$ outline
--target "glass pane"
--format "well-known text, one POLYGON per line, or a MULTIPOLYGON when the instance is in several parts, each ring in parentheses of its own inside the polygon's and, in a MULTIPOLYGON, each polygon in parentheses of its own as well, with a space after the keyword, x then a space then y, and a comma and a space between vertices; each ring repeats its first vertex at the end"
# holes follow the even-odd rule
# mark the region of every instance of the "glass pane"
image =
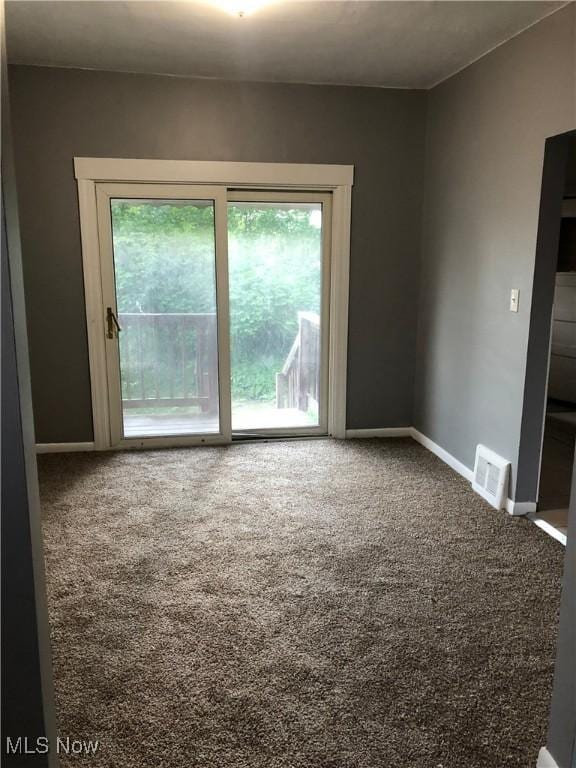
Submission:
POLYGON ((119 337, 124 437, 134 437, 219 433, 214 206, 213 201, 172 200, 112 199, 111 206, 114 260, 118 317, 121 330, 119 337))
POLYGON ((233 430, 283 429, 318 426, 319 420, 321 350, 322 204, 233 202, 228 205, 230 319, 231 325, 232 423, 233 430))

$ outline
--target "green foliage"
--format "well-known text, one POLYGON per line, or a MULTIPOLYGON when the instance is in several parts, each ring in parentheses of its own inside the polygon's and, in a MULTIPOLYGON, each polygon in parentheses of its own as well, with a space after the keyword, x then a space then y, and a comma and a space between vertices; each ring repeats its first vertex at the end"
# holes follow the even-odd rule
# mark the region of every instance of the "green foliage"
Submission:
MULTIPOLYGON (((310 211, 304 207, 235 203, 228 206, 229 248, 229 278, 233 397, 237 399, 270 399, 274 397, 275 373, 281 369, 298 330, 297 311, 319 311, 321 232, 311 219, 310 211)), ((121 313, 140 312, 215 313, 214 236, 214 214, 212 206, 181 201, 155 202, 116 200, 112 203, 114 251, 118 308, 121 313)))
POLYGON ((241 360, 232 366, 232 389, 235 401, 247 400, 252 401, 256 400, 271 401, 275 400, 275 374, 281 370, 284 360, 259 357, 254 360, 241 360))
POLYGON ((215 312, 214 261, 214 215, 212 207, 169 202, 165 204, 123 201, 112 201, 112 212, 116 286, 119 312, 215 312))

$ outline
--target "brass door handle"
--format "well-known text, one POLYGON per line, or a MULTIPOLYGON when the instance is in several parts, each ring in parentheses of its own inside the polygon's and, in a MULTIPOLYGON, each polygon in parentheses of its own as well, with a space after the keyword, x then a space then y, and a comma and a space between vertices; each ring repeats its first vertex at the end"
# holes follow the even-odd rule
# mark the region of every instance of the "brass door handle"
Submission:
POLYGON ((106 319, 107 323, 107 338, 112 339, 116 336, 117 337, 121 329, 116 315, 111 307, 107 307, 106 319))

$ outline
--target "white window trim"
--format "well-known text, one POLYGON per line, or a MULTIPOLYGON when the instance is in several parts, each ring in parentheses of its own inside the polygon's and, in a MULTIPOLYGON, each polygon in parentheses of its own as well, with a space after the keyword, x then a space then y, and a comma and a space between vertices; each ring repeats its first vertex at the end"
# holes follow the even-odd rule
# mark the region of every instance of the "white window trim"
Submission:
POLYGON ((73 159, 78 188, 87 320, 95 450, 110 447, 110 436, 105 357, 105 335, 102 301, 96 196, 96 183, 105 181, 114 182, 220 184, 229 188, 288 189, 327 191, 332 193, 331 307, 330 320, 328 434, 343 440, 346 435, 346 404, 351 198, 354 169, 351 165, 226 162, 100 158, 78 158, 73 159))
POLYGON ((203 161, 102 158, 86 158, 76 157, 74 160, 75 178, 95 181, 154 182, 170 183, 219 184, 230 186, 286 187, 302 186, 308 189, 334 189, 340 186, 352 186, 354 169, 353 165, 267 163, 203 161))

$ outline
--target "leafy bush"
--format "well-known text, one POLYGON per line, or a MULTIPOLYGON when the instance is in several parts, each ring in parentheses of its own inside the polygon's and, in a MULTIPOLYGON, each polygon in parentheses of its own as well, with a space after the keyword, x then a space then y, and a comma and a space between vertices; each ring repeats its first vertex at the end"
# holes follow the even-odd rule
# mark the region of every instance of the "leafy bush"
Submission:
MULTIPOLYGON (((234 399, 268 400, 274 397, 276 372, 280 370, 298 331, 297 312, 302 311, 319 311, 321 272, 321 233, 308 208, 260 204, 235 203, 228 206, 230 326, 232 362, 232 390, 234 399)), ((214 214, 212 206, 186 201, 142 201, 116 200, 112 203, 113 233, 118 312, 141 312, 212 313, 216 312, 214 261, 214 214)))

